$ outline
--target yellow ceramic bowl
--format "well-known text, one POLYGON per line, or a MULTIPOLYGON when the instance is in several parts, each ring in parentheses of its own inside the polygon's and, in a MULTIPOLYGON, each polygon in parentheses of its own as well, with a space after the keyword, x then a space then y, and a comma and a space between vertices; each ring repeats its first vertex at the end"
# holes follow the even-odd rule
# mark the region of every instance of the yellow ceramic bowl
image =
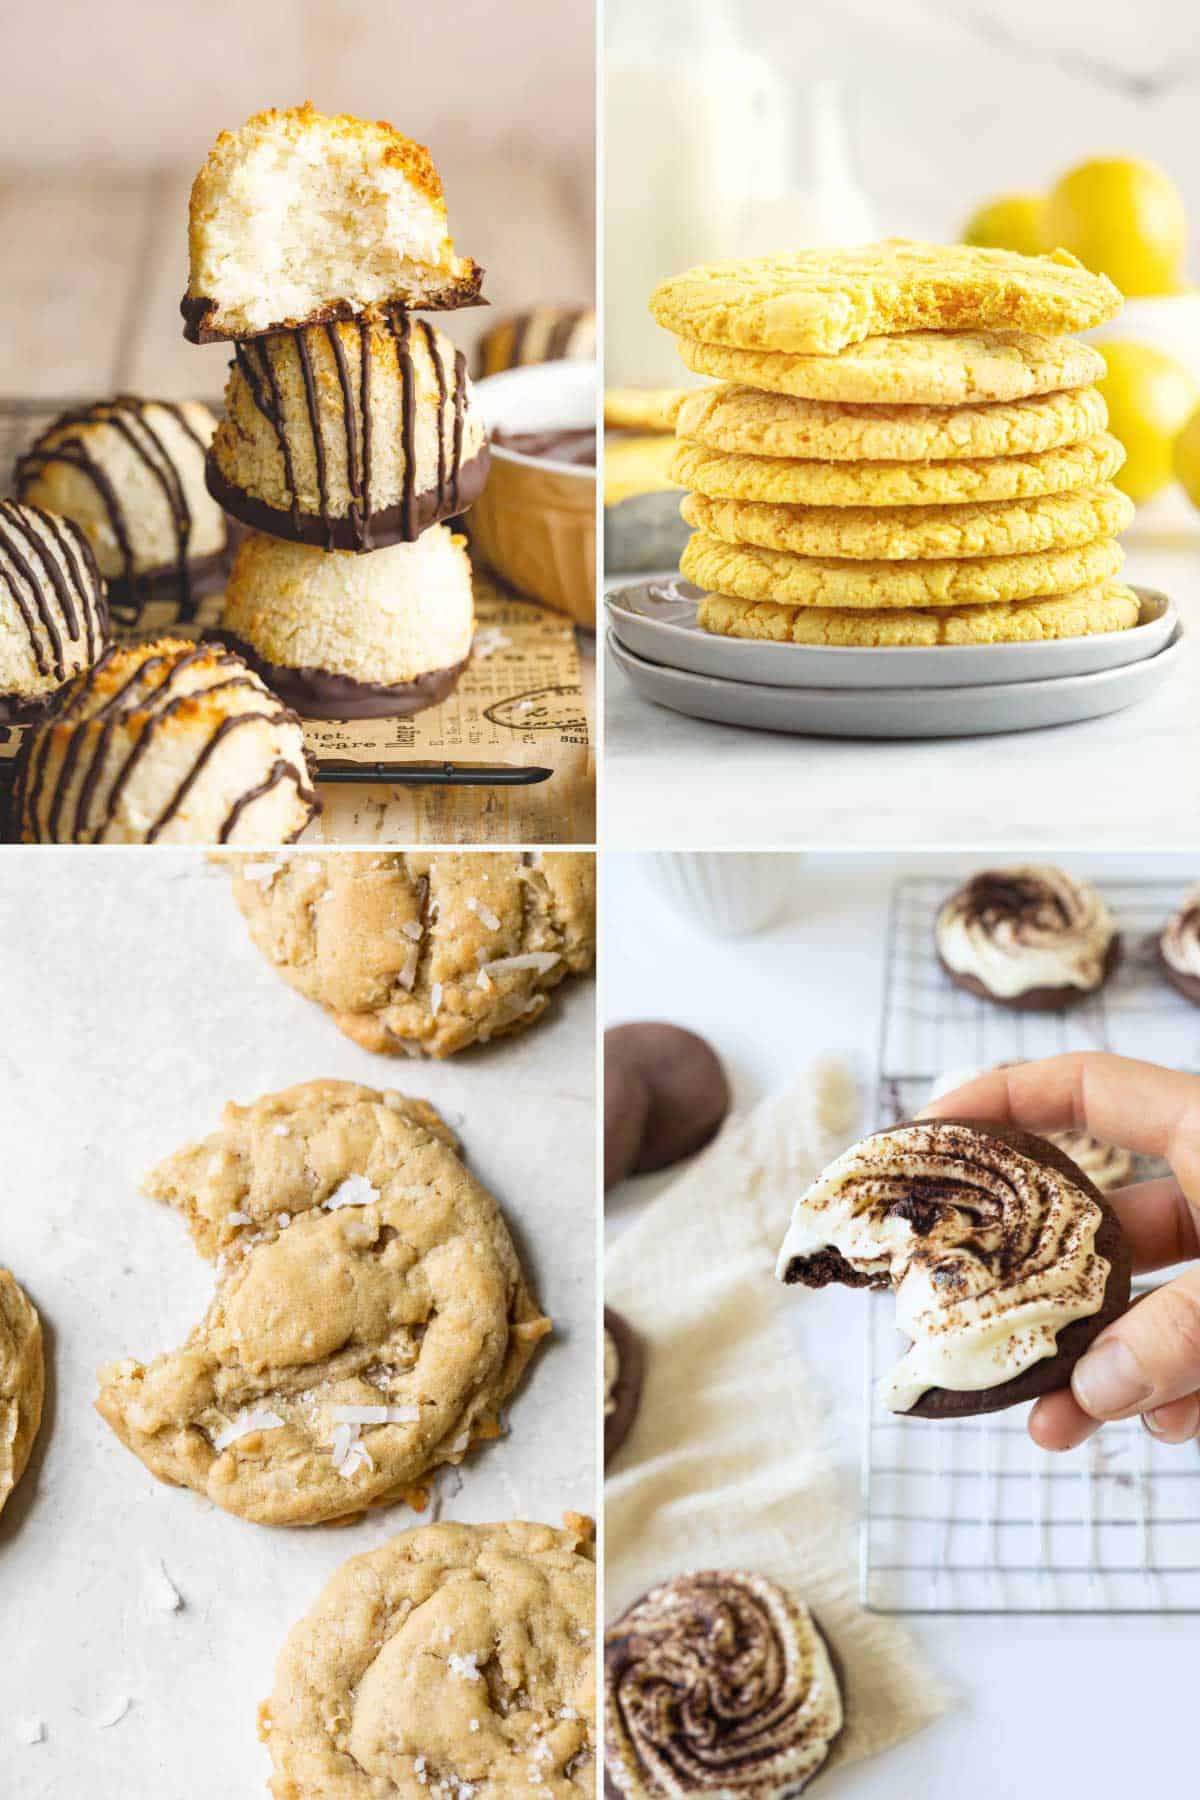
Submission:
MULTIPOLYGON (((597 484, 595 470, 541 457, 535 458, 492 444, 490 474, 482 494, 465 518, 473 554, 519 592, 565 613, 581 625, 595 629, 597 484)), ((596 423, 597 381, 595 365, 584 361, 561 361, 511 369, 478 382, 474 391, 489 429, 510 432, 582 428, 596 423)))

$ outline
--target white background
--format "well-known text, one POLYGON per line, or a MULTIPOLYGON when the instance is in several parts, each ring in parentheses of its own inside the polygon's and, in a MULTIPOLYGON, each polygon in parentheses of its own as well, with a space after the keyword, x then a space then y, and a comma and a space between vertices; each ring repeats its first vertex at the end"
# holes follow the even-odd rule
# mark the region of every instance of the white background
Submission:
POLYGON ((290 991, 251 945, 222 873, 197 855, 160 851, 9 850, 0 862, 0 1253, 39 1308, 48 1339, 50 1392, 33 1463, 0 1519, 0 1795, 5 1800, 197 1800, 264 1793, 268 1759, 255 1740, 256 1705, 270 1693, 275 1657, 289 1628, 315 1600, 335 1567, 421 1520, 401 1505, 346 1529, 274 1530, 249 1524, 155 1481, 92 1410, 97 1366, 129 1353, 147 1359, 180 1343, 205 1306, 213 1279, 176 1216, 137 1193, 139 1174, 162 1155, 215 1127, 221 1105, 315 1077, 348 1078, 429 1097, 460 1131, 470 1167, 499 1200, 555 1333, 508 1409, 510 1434, 439 1478, 446 1517, 480 1521, 523 1516, 558 1523, 564 1509, 591 1512, 595 1489, 594 1016, 592 983, 568 979, 543 1022, 524 1036, 438 1064, 370 1056, 343 1038, 323 1012, 290 991), (155 1606, 160 1561, 186 1602, 178 1613, 155 1606), (17 1728, 28 1717, 46 1721, 46 1742, 24 1745, 17 1728), (126 1696, 130 1711, 109 1729, 96 1722, 126 1696))
MULTIPOLYGON (((831 1800, 1014 1800, 1049 1800, 1064 1794, 1181 1794, 1195 1778, 1195 1618, 919 1618, 908 1622, 961 1700, 954 1712, 899 1748, 820 1784, 831 1800)), ((899 875, 972 871, 979 859, 810 856, 797 861, 792 905, 778 924, 751 938, 721 940, 708 935, 660 900, 633 856, 609 855, 605 872, 605 1023, 658 1017, 688 1026, 708 1037, 726 1061, 739 1111, 783 1085, 817 1055, 847 1055, 868 1083, 873 1073, 883 981, 883 947, 889 891, 899 875)), ((859 1465, 866 1337, 861 1294, 828 1289, 805 1297, 795 1324, 806 1361, 827 1402, 841 1462, 852 1479, 859 1465)), ((1196 864, 1164 858, 1116 858, 1059 859, 1082 873, 1194 878, 1196 864)), ((675 1176, 669 1173, 627 1182, 607 1195, 608 1231, 615 1232, 675 1176)))

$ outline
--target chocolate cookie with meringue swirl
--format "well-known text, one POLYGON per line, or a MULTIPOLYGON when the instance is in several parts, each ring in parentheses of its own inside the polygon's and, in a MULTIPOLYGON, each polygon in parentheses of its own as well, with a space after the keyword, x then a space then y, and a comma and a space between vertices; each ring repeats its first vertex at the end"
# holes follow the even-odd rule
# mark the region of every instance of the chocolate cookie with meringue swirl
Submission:
POLYGON ((1117 1216, 1103 1193, 1060 1148, 1033 1134, 988 1121, 952 1118, 912 1122, 875 1133, 837 1158, 797 1202, 777 1263, 777 1276, 787 1283, 818 1287, 834 1283, 895 1291, 897 1324, 910 1346, 881 1382, 880 1395, 889 1411, 927 1418, 960 1417, 1000 1410, 1065 1386, 1077 1359, 1129 1302, 1131 1257, 1117 1216))
POLYGON ((1099 990, 1112 974, 1120 958, 1120 939, 1106 903, 1095 888, 1052 866, 1030 866, 979 872, 944 904, 935 923, 935 946, 940 964, 956 985, 977 996, 1019 1010, 1061 1011, 1099 990))
POLYGON ((823 1767, 843 1725, 842 1695, 831 1649, 808 1609, 764 1576, 742 1570, 707 1570, 682 1574, 651 1589, 606 1630, 605 1638, 605 1787, 610 1800, 664 1800, 668 1797, 713 1795, 718 1800, 779 1800, 802 1793, 823 1767))
POLYGON ((1158 939, 1159 963, 1166 980, 1182 995, 1193 1004, 1200 1005, 1200 887, 1197 887, 1165 926, 1158 939))

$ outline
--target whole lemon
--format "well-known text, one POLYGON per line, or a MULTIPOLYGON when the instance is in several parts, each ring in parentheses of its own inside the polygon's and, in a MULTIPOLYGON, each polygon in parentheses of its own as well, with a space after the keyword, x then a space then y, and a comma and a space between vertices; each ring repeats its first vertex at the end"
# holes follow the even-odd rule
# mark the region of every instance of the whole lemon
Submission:
POLYGON ((1039 254, 1051 248, 1045 229, 1045 201, 1043 195, 1027 192, 1014 192, 997 196, 983 205, 972 215, 963 232, 963 243, 980 247, 1005 249, 1031 255, 1039 254))
POLYGON ((1099 158, 1082 163, 1064 175, 1051 191, 1046 203, 1045 224, 1052 246, 1068 249, 1089 269, 1107 275, 1126 296, 1161 295, 1179 290, 1187 241, 1187 217, 1182 197, 1170 178, 1152 162, 1132 158, 1099 158))
POLYGON ((1141 503, 1172 482, 1176 441, 1200 404, 1200 385, 1186 368, 1161 350, 1133 340, 1113 340, 1100 344, 1108 370, 1099 386, 1108 406, 1110 429, 1126 448, 1127 460, 1114 479, 1135 503, 1141 503))
POLYGON ((1200 508, 1200 408, 1193 413, 1176 441, 1174 463, 1175 473, 1194 505, 1200 508))

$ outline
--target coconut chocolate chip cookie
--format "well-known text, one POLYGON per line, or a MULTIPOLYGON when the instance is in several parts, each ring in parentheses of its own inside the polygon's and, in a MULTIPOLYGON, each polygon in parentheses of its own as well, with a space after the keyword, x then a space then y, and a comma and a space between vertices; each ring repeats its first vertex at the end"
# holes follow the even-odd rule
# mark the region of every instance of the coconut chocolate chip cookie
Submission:
POLYGON ((271 1751, 273 1800, 531 1800, 572 1800, 595 1794, 594 1566, 589 1520, 568 1514, 565 1531, 525 1522, 479 1525, 445 1523, 415 1528, 342 1566, 308 1615, 291 1631, 279 1659, 273 1695, 260 1711, 260 1734, 271 1751))
POLYGON ((822 1768, 843 1725, 842 1697, 828 1645, 808 1609, 763 1576, 738 1570, 711 1570, 680 1575, 650 1590, 605 1632, 605 1734, 606 1790, 612 1800, 659 1800, 708 1795, 714 1800, 783 1800, 801 1793, 822 1768))
POLYGON ((471 1444, 498 1434, 498 1415, 550 1324, 535 1305, 496 1203, 468 1173, 441 1118, 425 1103, 339 1081, 313 1081, 241 1106, 230 1103, 216 1132, 159 1163, 145 1181, 145 1192, 181 1211, 202 1254, 217 1261, 217 1285, 209 1310, 181 1347, 144 1364, 130 1357, 102 1371, 97 1409, 125 1444, 163 1481, 192 1488, 228 1511, 258 1523, 302 1525, 347 1518, 396 1501, 425 1504, 424 1479, 440 1464, 461 1462, 471 1444))
POLYGON ((837 1158, 797 1202, 776 1266, 780 1280, 814 1287, 837 1283, 895 1291, 897 1325, 911 1343, 882 1383, 881 1398, 890 1411, 929 1418, 965 1416, 999 1410, 1067 1385, 1073 1366, 1091 1342, 1129 1303, 1131 1258, 1116 1214, 1100 1190, 1059 1148, 1032 1134, 981 1120, 945 1119, 912 1123, 875 1133, 837 1158))
POLYGON ((38 1314, 8 1269, 0 1269, 0 1512, 26 1469, 40 1423, 44 1396, 44 1369, 41 1328, 38 1314))
POLYGON ((445 1057, 473 1043, 521 1031, 541 1017, 550 1004, 548 992, 568 974, 589 969, 595 951, 595 875, 592 855, 572 853, 361 852, 276 859, 231 858, 235 897, 257 946, 290 985, 331 1012, 339 1028, 369 1051, 445 1057))

